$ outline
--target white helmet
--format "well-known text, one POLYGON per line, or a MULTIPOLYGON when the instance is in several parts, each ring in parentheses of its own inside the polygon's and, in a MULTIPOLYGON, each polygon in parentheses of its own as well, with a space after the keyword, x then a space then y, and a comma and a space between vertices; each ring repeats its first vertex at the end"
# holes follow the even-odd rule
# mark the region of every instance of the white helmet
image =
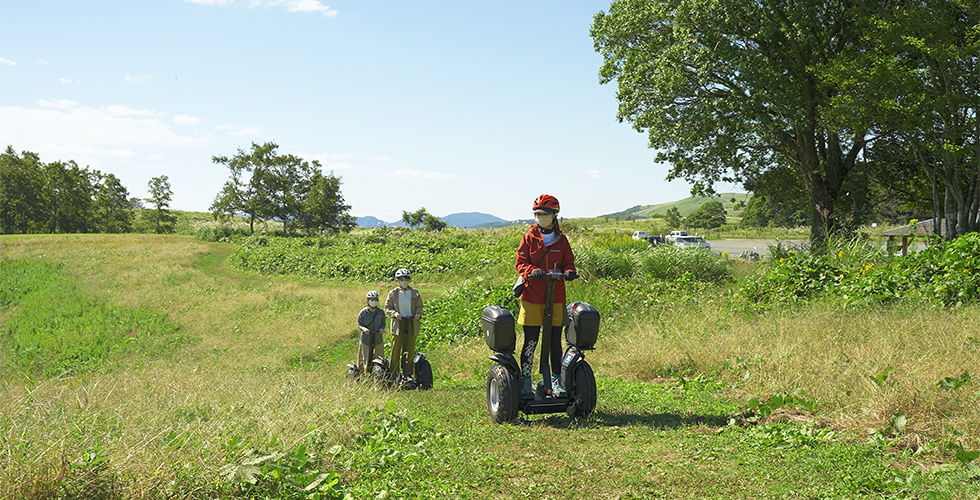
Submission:
POLYGON ((411 273, 408 269, 404 268, 401 268, 396 271, 394 275, 396 279, 401 278, 411 278, 411 273))
POLYGON ((367 291, 366 298, 369 299, 379 299, 379 292, 373 290, 368 292, 367 291))

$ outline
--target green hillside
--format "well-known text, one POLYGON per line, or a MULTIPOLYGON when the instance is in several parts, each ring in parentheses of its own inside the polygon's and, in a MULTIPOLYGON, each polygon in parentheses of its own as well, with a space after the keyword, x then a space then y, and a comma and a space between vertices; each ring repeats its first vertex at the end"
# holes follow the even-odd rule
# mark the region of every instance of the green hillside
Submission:
POLYGON ((736 204, 746 202, 751 195, 750 193, 721 193, 716 196, 693 196, 676 201, 652 205, 638 205, 617 213, 607 214, 599 217, 622 218, 648 218, 653 216, 662 215, 670 208, 676 207, 682 216, 686 216, 695 211, 702 205, 709 201, 721 201, 729 216, 735 215, 742 210, 741 205, 736 209, 736 204))

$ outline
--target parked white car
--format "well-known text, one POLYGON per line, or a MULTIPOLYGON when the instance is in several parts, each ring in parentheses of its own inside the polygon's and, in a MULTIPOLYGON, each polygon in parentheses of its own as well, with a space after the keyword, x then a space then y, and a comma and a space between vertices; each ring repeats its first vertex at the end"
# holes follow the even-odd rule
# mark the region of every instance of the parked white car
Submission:
POLYGON ((674 244, 679 247, 688 248, 701 248, 710 249, 711 247, 709 243, 705 241, 703 237, 699 236, 681 236, 674 239, 674 244))
POLYGON ((689 232, 685 230, 678 230, 672 231, 666 236, 666 241, 670 243, 674 243, 680 238, 689 236, 689 232))

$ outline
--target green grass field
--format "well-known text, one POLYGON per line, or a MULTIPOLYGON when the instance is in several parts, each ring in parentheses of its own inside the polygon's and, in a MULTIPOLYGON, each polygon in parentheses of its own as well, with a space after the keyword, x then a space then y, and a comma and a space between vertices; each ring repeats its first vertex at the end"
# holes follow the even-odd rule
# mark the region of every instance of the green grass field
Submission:
MULTIPOLYGON (((393 392, 344 381, 344 365, 355 358, 354 320, 368 289, 389 290, 391 282, 325 281, 291 275, 263 275, 230 265, 234 244, 201 242, 186 236, 122 235, 0 236, 0 259, 6 271, 0 311, 0 498, 689 498, 980 498, 980 470, 973 455, 980 447, 980 391, 973 380, 980 362, 976 305, 945 309, 907 304, 846 308, 822 301, 762 313, 729 308, 723 285, 686 285, 702 290, 694 295, 640 282, 573 282, 569 294, 606 299, 598 349, 588 357, 598 377, 599 404, 592 418, 575 422, 563 414, 520 418, 514 425, 493 425, 486 414, 485 385, 489 351, 479 338, 430 343, 427 351, 435 372, 435 389, 427 392, 393 392), (59 334, 61 369, 46 371, 49 361, 25 362, 24 354, 57 329, 41 322, 51 310, 42 306, 61 289, 78 325, 108 324, 105 344, 77 341, 70 328, 59 334), (91 354, 84 365, 65 370, 74 348, 91 354), (40 324, 34 331, 16 325, 40 324)), ((427 304, 453 295, 462 275, 453 270, 416 278, 427 304)), ((480 309, 458 313, 479 317, 480 309)), ((486 278, 507 282, 511 275, 486 278)))

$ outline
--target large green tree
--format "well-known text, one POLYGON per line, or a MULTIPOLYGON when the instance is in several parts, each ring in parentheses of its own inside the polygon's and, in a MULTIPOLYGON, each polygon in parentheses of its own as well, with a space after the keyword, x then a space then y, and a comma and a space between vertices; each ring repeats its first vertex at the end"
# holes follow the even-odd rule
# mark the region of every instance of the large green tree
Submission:
POLYGON ((947 239, 980 229, 980 160, 980 65, 980 4, 973 0, 920 0, 896 2, 895 8, 883 10, 868 18, 875 50, 867 54, 876 58, 876 64, 889 68, 893 76, 891 102, 895 103, 893 112, 883 114, 882 128, 887 132, 871 149, 869 158, 888 167, 880 176, 883 182, 892 182, 913 193, 923 194, 932 200, 934 218, 945 220, 947 239))
POLYGON ((93 175, 96 179, 94 205, 94 224, 97 231, 107 233, 117 233, 128 232, 130 228, 132 211, 128 191, 114 174, 102 174, 96 171, 93 175))
POLYGON ((167 175, 155 177, 150 179, 148 186, 150 197, 145 201, 153 205, 153 209, 149 212, 155 229, 155 233, 169 233, 174 231, 173 227, 174 217, 170 214, 169 207, 172 197, 172 189, 167 175))
POLYGON ((356 225, 356 219, 349 213, 350 205, 346 204, 340 190, 341 179, 333 174, 324 175, 317 169, 311 178, 309 191, 306 196, 300 218, 300 222, 307 231, 320 233, 324 231, 343 232, 351 230, 356 225))
MULTIPOLYGON (((868 43, 856 29, 854 4, 848 0, 753 1, 747 0, 718 0, 708 4, 698 0, 619 0, 595 16, 592 32, 596 50, 605 58, 599 75, 602 83, 618 82, 619 118, 648 133, 650 147, 658 149, 657 160, 671 163, 669 178, 685 178, 694 185, 694 193, 711 193, 717 181, 739 182, 776 166, 789 167, 804 184, 810 216, 811 238, 817 249, 848 217, 835 211, 840 192, 867 143, 872 124, 870 113, 842 113, 836 108, 857 99, 844 99, 846 93, 876 88, 834 77, 868 43)), ((855 80, 874 80, 874 70, 850 75, 855 80)))
POLYGON ((722 203, 716 200, 712 200, 704 203, 694 212, 687 217, 687 221, 690 226, 694 227, 710 229, 720 227, 726 223, 727 219, 727 214, 722 203))
POLYGON ((73 161, 63 162, 57 161, 44 165, 44 187, 41 198, 48 218, 46 233, 83 233, 92 231, 92 212, 94 189, 92 181, 92 173, 85 168, 80 167, 73 161))
POLYGON ((219 156, 212 157, 212 162, 228 166, 231 176, 216 197, 210 209, 216 215, 228 216, 237 213, 244 213, 250 217, 250 231, 254 231, 255 219, 280 220, 286 232, 296 223, 309 231, 338 230, 349 230, 355 221, 347 212, 351 206, 345 204, 340 191, 340 179, 332 174, 323 175, 320 163, 316 161, 309 162, 291 154, 280 154, 276 143, 269 142, 262 144, 252 143, 250 150, 240 149, 233 157, 219 156))
POLYGON ((420 227, 424 227, 428 230, 433 231, 440 231, 447 227, 447 223, 428 212, 426 208, 422 207, 414 212, 403 211, 402 221, 413 228, 420 227))
POLYGON ((9 145, 5 152, 0 155, 0 234, 22 233, 46 231, 47 218, 45 215, 43 198, 44 182, 44 167, 37 154, 25 151, 20 155, 9 145), (43 223, 44 229, 40 228, 43 223))

